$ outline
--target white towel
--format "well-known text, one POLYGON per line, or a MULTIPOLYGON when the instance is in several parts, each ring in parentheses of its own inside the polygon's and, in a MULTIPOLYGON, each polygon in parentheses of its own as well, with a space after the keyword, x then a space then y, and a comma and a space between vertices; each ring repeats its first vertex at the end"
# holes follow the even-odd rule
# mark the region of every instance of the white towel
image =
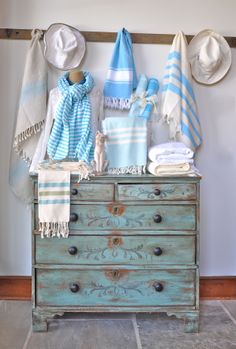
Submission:
POLYGON ((42 31, 36 30, 32 32, 32 39, 27 54, 23 79, 19 104, 14 141, 14 148, 26 162, 30 164, 37 144, 34 138, 41 129, 43 125, 46 114, 47 83, 47 64, 43 55, 40 39, 42 35, 42 31))
POLYGON ((40 39, 43 31, 35 30, 32 33, 32 39, 27 53, 24 72, 16 124, 13 147, 11 155, 9 174, 9 182, 15 195, 25 202, 30 203, 32 199, 32 184, 29 175, 29 166, 32 160, 44 122, 46 114, 47 82, 47 64, 44 58, 40 41, 40 39))
POLYGON ((174 159, 183 160, 192 159, 193 159, 194 155, 194 152, 184 144, 181 142, 170 142, 166 143, 162 143, 158 145, 152 146, 149 150, 148 156, 150 160, 154 162, 158 160, 166 159, 166 156, 168 160, 174 159))
POLYGON ((70 204, 70 171, 44 170, 40 170, 38 176, 38 183, 39 225, 39 229, 42 238, 46 236, 47 237, 68 237, 69 233, 70 204))
POLYGON ((197 110, 196 101, 192 87, 192 79, 189 61, 188 62, 187 46, 187 42, 183 33, 179 32, 175 37, 169 54, 164 77, 163 82, 161 104, 161 112, 164 119, 169 125, 169 139, 181 141, 193 150, 195 151, 202 142, 200 122, 198 117, 197 110))

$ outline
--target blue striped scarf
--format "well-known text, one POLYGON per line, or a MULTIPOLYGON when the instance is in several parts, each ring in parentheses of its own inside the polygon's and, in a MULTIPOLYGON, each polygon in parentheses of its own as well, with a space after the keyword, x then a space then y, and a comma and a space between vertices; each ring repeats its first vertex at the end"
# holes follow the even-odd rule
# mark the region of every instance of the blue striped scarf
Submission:
POLYGON ((47 150, 50 158, 54 160, 61 160, 65 159, 78 160, 82 160, 88 163, 93 160, 94 152, 94 138, 91 126, 91 106, 88 94, 94 86, 94 82, 92 77, 89 72, 84 72, 85 81, 82 83, 76 83, 71 85, 68 80, 68 72, 58 80, 58 87, 61 93, 61 97, 56 112, 55 121, 49 138, 47 150))

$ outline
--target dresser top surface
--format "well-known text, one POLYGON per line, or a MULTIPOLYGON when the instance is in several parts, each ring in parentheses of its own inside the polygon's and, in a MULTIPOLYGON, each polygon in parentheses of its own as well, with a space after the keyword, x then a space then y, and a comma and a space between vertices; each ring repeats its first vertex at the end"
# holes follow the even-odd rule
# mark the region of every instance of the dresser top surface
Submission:
MULTIPOLYGON (((149 174, 136 175, 126 174, 120 175, 116 175, 104 174, 106 175, 96 176, 91 176, 89 180, 83 180, 80 182, 85 183, 90 183, 88 182, 97 183, 146 183, 187 183, 185 182, 194 183, 198 182, 201 180, 201 176, 197 175, 193 176, 183 176, 185 175, 177 176, 156 176, 149 174)), ((76 174, 71 173, 71 178, 72 182, 74 181, 78 181, 79 176, 76 174)), ((38 176, 36 173, 30 175, 33 180, 37 180, 38 176)))

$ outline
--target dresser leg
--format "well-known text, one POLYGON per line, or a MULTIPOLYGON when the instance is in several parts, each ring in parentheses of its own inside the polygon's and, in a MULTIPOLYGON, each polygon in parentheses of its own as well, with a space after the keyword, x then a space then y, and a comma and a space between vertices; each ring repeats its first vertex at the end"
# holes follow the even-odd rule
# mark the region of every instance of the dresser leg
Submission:
POLYGON ((192 313, 187 313, 184 320, 184 332, 189 333, 195 333, 199 332, 199 311, 192 313))
POLYGON ((35 310, 33 310, 32 315, 32 331, 35 332, 47 332, 47 316, 42 314, 40 314, 35 310))

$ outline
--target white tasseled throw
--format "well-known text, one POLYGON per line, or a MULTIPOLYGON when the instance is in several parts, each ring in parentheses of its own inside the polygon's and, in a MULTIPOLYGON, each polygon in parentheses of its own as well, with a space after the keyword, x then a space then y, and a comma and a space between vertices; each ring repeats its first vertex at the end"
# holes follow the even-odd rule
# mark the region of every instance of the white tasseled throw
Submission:
POLYGON ((68 237, 69 233, 70 204, 70 171, 46 170, 40 170, 38 176, 38 192, 39 214, 39 230, 41 233, 41 237, 68 237))

